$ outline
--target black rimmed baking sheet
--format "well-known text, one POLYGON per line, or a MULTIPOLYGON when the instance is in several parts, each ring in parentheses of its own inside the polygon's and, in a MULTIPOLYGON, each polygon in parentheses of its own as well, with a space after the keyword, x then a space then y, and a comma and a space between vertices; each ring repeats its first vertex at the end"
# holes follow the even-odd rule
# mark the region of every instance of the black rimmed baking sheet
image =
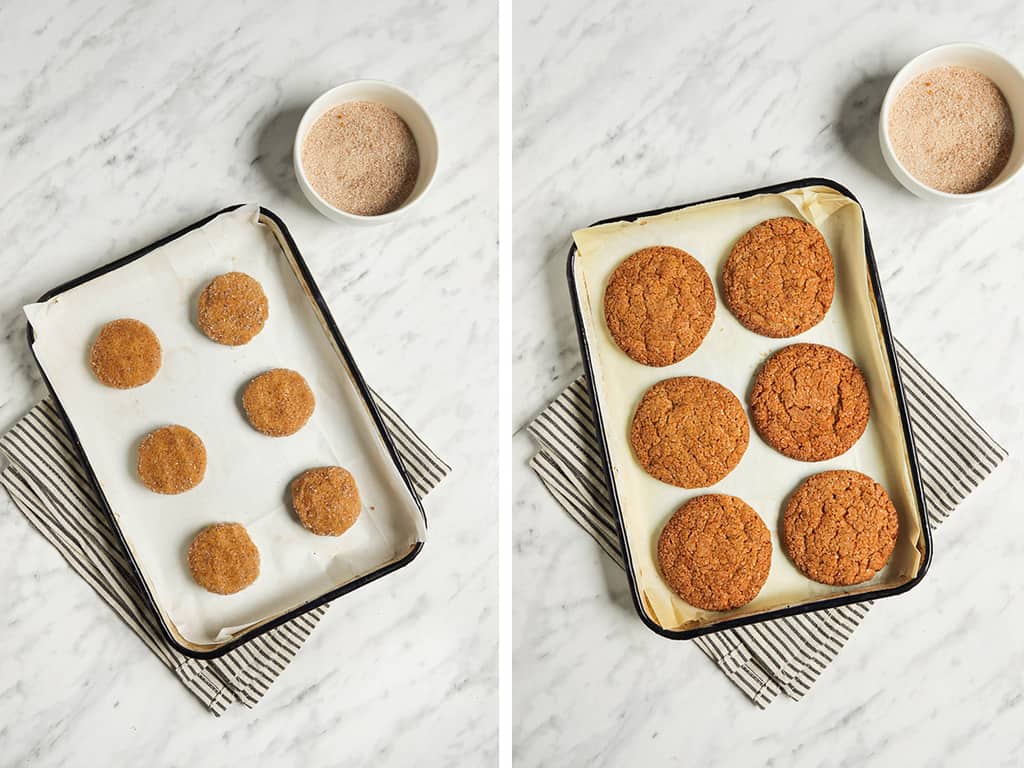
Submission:
MULTIPOLYGON (((377 441, 400 486, 403 502, 421 521, 422 531, 403 555, 272 616, 245 627, 222 642, 196 645, 183 638, 162 609, 146 576, 144 564, 140 563, 113 511, 84 449, 76 426, 69 417, 58 393, 37 357, 41 373, 57 407, 67 424, 74 443, 105 511, 110 518, 130 561, 148 602, 159 618, 160 627, 170 643, 184 654, 196 658, 215 658, 291 619, 363 586, 411 562, 422 549, 426 520, 418 495, 368 387, 324 300, 322 295, 284 222, 269 209, 258 208, 258 219, 271 233, 341 365, 346 371, 353 390, 372 425, 372 438, 377 441)), ((64 293, 131 264, 222 216, 243 207, 237 204, 217 212, 146 247, 52 289, 40 298, 40 302, 48 302, 64 293)), ((30 322, 27 330, 29 343, 34 355, 35 330, 30 322)))
MULTIPOLYGON (((592 227, 655 217, 724 201, 739 201, 761 195, 797 194, 804 188, 820 187, 845 197, 857 205, 863 237, 864 266, 881 352, 895 405, 893 413, 898 413, 898 431, 906 450, 900 454, 905 463, 907 495, 913 503, 913 522, 919 529, 919 536, 912 544, 919 555, 913 575, 896 586, 851 588, 840 594, 830 594, 743 615, 732 612, 717 615, 703 625, 667 629, 649 613, 651 606, 637 576, 637 565, 647 554, 634 549, 644 543, 631 542, 623 509, 623 495, 616 478, 615 461, 609 447, 608 417, 597 382, 602 372, 599 361, 595 364, 595 344, 605 344, 605 340, 589 338, 587 328, 592 306, 588 303, 600 298, 604 288, 581 289, 577 266, 579 259, 576 243, 570 248, 567 265, 570 294, 590 394, 595 406, 596 427, 610 495, 618 523, 620 542, 624 552, 634 605, 642 620, 655 632, 672 639, 685 639, 731 627, 898 594, 909 590, 923 579, 930 562, 932 549, 920 476, 907 407, 895 355, 895 350, 865 217, 855 196, 840 184, 824 178, 807 178, 676 206, 611 218, 595 223, 592 227)), ((818 341, 809 332, 796 339, 770 340, 783 345, 797 341, 818 341)), ((708 492, 743 493, 714 487, 710 489, 694 489, 693 493, 708 492)), ((827 468, 808 465, 807 474, 827 468)), ((687 375, 703 375, 699 370, 685 370, 687 375)), ((778 535, 768 518, 774 541, 778 535)), ((741 401, 745 399, 746 386, 740 392, 741 401)), ((718 312, 728 312, 719 302, 718 312)), ((661 378, 681 373, 662 373, 661 378)), ((717 286, 719 274, 713 273, 713 278, 717 286)), ((872 392, 873 399, 883 393, 872 392)))

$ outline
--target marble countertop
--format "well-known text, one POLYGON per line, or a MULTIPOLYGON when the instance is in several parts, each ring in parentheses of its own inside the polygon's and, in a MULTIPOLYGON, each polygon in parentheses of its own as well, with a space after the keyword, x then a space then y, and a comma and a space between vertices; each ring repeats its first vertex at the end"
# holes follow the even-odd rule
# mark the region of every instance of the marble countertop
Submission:
POLYGON ((1010 457, 935 535, 935 559, 926 580, 905 596, 880 601, 836 661, 800 703, 781 698, 760 712, 693 645, 660 639, 641 624, 631 607, 626 578, 558 507, 525 464, 535 447, 522 430, 505 456, 515 500, 512 625, 516 765, 859 765, 1018 764, 1024 760, 1023 621, 1013 601, 1024 588, 1024 521, 1017 492, 1024 483, 1024 358, 1022 354, 1024 230, 1020 222, 1024 182, 977 207, 938 207, 913 198, 887 173, 877 146, 877 114, 888 80, 914 54, 943 42, 978 39, 1024 64, 1023 11, 1014 3, 896 4, 665 3, 657 13, 641 0, 549 3, 529 0, 511 10, 503 55, 510 56, 513 180, 508 212, 515 226, 511 287, 512 422, 521 426, 582 371, 564 275, 570 230, 603 218, 810 176, 828 176, 846 185, 863 201, 894 331, 1011 453, 1010 457))
POLYGON ((215 3, 192 0, 131 6, 14 0, 0 7, 0 149, 3 171, 0 214, 0 429, 5 429, 45 393, 25 343, 22 307, 56 284, 140 247, 233 202, 260 202, 287 221, 368 381, 381 392, 456 470, 425 503, 430 526, 426 550, 413 565, 336 602, 294 663, 254 711, 236 707, 219 720, 208 714, 1 495, 0 633, 0 765, 410 765, 488 764, 496 753, 496 528, 480 510, 495 507, 496 435, 475 427, 495 420, 497 48, 496 7, 465 0, 438 6, 387 1, 350 6, 342 17, 332 2, 215 3), (443 161, 433 189, 409 218, 375 229, 333 224, 309 208, 292 178, 291 145, 300 114, 317 94, 338 83, 366 76, 406 86, 428 106, 438 125, 443 161))

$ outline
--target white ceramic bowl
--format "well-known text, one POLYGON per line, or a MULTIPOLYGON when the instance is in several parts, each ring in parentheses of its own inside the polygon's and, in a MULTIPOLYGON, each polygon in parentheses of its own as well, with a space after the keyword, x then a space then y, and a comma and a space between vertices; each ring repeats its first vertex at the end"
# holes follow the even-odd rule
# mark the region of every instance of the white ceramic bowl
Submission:
POLYGON ((395 85, 379 80, 359 80, 342 84, 329 90, 314 100, 304 113, 297 130, 293 150, 294 169, 299 186, 313 207, 330 220, 360 224, 376 224, 392 221, 403 216, 426 194, 432 183, 437 168, 439 149, 435 128, 425 109, 407 92, 395 85), (349 101, 368 101, 383 104, 398 113, 408 125, 417 144, 419 156, 419 174, 412 192, 399 208, 387 213, 371 216, 352 214, 332 206, 315 191, 303 172, 301 155, 303 140, 315 121, 327 111, 349 101))
POLYGON ((922 199, 959 203, 974 202, 988 197, 1007 185, 1024 166, 1024 76, 1019 69, 1004 57, 984 45, 973 43, 953 43, 930 49, 908 62, 896 75, 889 86, 882 104, 879 119, 879 138, 883 157, 891 172, 904 187, 922 199), (1000 88, 1010 107, 1015 129, 1014 145, 1005 168, 991 184, 983 189, 972 193, 957 194, 940 191, 925 185, 913 177, 902 165, 896 157, 888 131, 888 117, 892 102, 909 81, 928 70, 942 66, 961 66, 973 69, 987 76, 1000 88))

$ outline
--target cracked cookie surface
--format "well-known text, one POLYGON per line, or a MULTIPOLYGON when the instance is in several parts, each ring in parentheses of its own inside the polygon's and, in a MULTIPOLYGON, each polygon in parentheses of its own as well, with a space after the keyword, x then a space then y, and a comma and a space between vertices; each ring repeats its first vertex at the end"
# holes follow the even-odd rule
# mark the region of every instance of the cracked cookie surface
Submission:
POLYGON ((663 380, 651 386, 644 395, 634 414, 630 432, 630 441, 635 456, 646 472, 662 482, 685 488, 698 488, 713 485, 731 472, 739 462, 749 443, 749 426, 741 404, 734 394, 717 382, 698 377, 680 377, 663 380))
POLYGON ((676 363, 688 356, 699 347, 712 325, 716 305, 713 286, 706 270, 693 256, 677 248, 666 246, 654 246, 637 251, 618 265, 610 277, 605 290, 604 303, 606 324, 615 342, 630 358, 644 365, 660 367, 676 363))
POLYGON ((831 585, 854 585, 870 580, 888 561, 894 549, 898 533, 898 517, 894 505, 884 489, 870 477, 856 471, 838 470, 813 475, 803 482, 790 497, 783 514, 782 525, 783 544, 789 556, 800 571, 815 581, 831 585))
POLYGON ((810 223, 791 217, 779 217, 764 221, 746 232, 735 244, 726 262, 723 273, 723 289, 725 301, 740 323, 753 332, 775 338, 794 336, 818 324, 827 314, 833 299, 835 282, 834 265, 830 251, 821 233, 810 223))
POLYGON ((666 582, 684 601, 698 608, 715 611, 725 611, 747 604, 757 596, 769 573, 772 549, 770 533, 758 514, 740 498, 722 494, 709 494, 693 498, 677 510, 663 528, 658 541, 657 552, 659 567, 666 582))
POLYGON ((866 381, 853 360, 833 348, 821 345, 801 343, 785 347, 769 357, 757 375, 750 396, 751 418, 758 432, 768 444, 786 456, 803 461, 821 461, 839 456, 851 448, 865 431, 870 416, 870 403, 866 381))

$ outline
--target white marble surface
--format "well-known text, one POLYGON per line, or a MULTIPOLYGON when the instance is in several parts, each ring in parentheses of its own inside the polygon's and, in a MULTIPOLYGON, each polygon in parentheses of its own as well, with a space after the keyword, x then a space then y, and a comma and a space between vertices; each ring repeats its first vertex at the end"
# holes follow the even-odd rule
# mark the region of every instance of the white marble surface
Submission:
POLYGON ((16 1, 0 4, 0 364, 0 428, 6 428, 44 393, 25 344, 21 306, 59 282, 135 249, 228 204, 254 200, 282 215, 312 268, 366 376, 457 470, 425 503, 430 523, 428 545, 415 564, 336 603, 305 649, 255 711, 236 708, 220 719, 209 716, 0 494, 0 765, 437 765, 488 765, 496 756, 496 598, 494 501, 496 381, 496 7, 468 0, 438 5, 410 2, 149 3, 123 12, 114 4, 16 1), (360 76, 387 79, 406 86, 428 106, 438 123, 443 155, 435 187, 411 217, 393 225, 360 229, 330 223, 308 207, 291 177, 291 142, 301 111, 320 91, 360 76))
POLYGON ((513 196, 506 210, 517 226, 512 274, 513 420, 521 426, 580 372, 578 349, 563 272, 570 230, 602 218, 813 175, 832 177, 851 188, 866 208, 894 331, 1011 452, 1011 457, 936 534, 934 565, 921 585, 905 596, 880 602, 832 667, 800 704, 780 698, 765 712, 755 709, 694 646, 661 639, 642 626, 631 607, 625 578, 557 506, 525 465, 534 447, 521 431, 507 453, 515 496, 512 628, 514 697, 520 716, 514 727, 516 765, 1006 765, 1024 763, 1024 621, 1016 601, 1024 586, 1024 517, 1019 513, 1024 447, 1023 229, 1024 182, 978 208, 940 208, 912 198, 886 173, 876 143, 876 115, 887 81, 910 56, 936 44, 963 39, 984 41, 1024 64, 1024 11, 1016 3, 882 3, 660 3, 595 0, 555 3, 530 0, 514 5, 504 51, 512 57, 513 196))

